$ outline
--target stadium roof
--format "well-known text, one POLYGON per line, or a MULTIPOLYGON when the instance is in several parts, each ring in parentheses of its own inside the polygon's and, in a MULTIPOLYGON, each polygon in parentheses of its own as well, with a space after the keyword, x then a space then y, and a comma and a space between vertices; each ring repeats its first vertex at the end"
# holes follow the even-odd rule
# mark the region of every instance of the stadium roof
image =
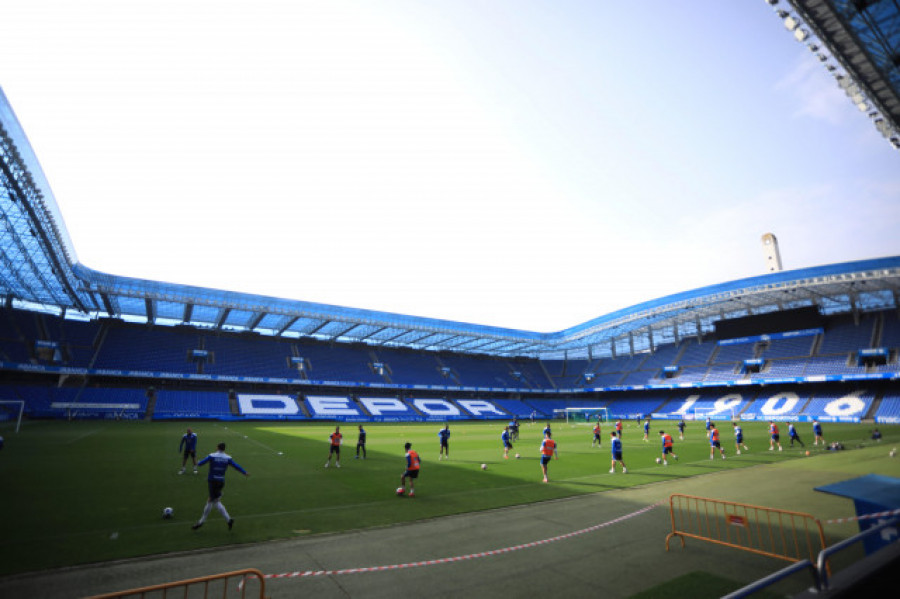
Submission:
POLYGON ((877 129, 896 149, 900 149, 900 0, 791 0, 782 4, 775 0, 767 0, 797 40, 806 44, 858 108, 869 116, 877 129))
MULTIPOLYGON (((552 359, 625 355, 711 331, 716 320, 814 305, 826 314, 900 308, 900 256, 781 272, 719 284, 648 301, 555 333, 540 333, 343 307, 137 279, 100 273, 80 264, 42 169, 4 94, 0 92, 0 292, 8 305, 59 313, 72 318, 112 317, 130 321, 164 324, 184 324, 212 330, 251 331, 265 335, 373 344, 394 347, 552 359)), ((896 147, 900 142, 900 0, 791 0, 792 12, 776 0, 768 0, 797 39, 808 44, 858 106, 862 104, 876 126, 896 147)))

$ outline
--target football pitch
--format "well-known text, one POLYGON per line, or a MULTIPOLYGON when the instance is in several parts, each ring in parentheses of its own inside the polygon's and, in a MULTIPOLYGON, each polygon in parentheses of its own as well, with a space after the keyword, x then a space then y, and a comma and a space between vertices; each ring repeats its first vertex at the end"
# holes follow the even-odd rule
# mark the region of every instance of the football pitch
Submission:
MULTIPOLYGON (((674 421, 652 421, 649 441, 643 441, 643 429, 633 421, 627 423, 622 437, 628 474, 610 474, 610 423, 603 424, 602 447, 592 447, 591 426, 551 422, 560 457, 549 464, 550 483, 543 485, 538 456, 544 422, 524 423, 509 460, 504 460, 500 439, 503 423, 451 423, 450 460, 438 461, 438 431, 443 424, 367 424, 367 459, 354 459, 358 425, 340 425, 344 438, 340 468, 324 468, 333 423, 40 421, 24 423, 21 432, 13 433, 5 423, 0 430, 7 442, 0 454, 0 507, 4 516, 0 570, 3 575, 126 558, 375 527, 625 488, 792 460, 832 453, 814 445, 810 423, 797 424, 806 447, 791 447, 782 422, 782 451, 770 451, 766 422, 742 422, 748 451, 736 456, 730 421, 717 422, 728 459, 712 459, 702 422, 688 422, 685 441, 680 441, 674 421), (215 450, 216 443, 226 442, 228 453, 251 474, 246 479, 233 469, 227 474, 223 502, 236 522, 231 532, 215 510, 202 528, 194 532, 190 526, 200 517, 207 495, 206 468, 193 475, 190 465, 182 476, 179 442, 188 425, 199 435, 198 459, 215 450), (394 493, 404 470, 404 442, 411 442, 423 460, 414 500, 394 493), (654 462, 660 454, 660 429, 673 435, 678 460, 665 467, 654 462), (164 507, 174 508, 174 518, 162 519, 164 507)), ((860 446, 872 447, 871 424, 823 424, 826 440, 842 442, 849 452, 860 446)), ((884 454, 900 443, 900 426, 882 426, 884 454)), ((879 472, 900 477, 900 457, 879 462, 879 472)), ((781 505, 786 508, 815 512, 807 505, 781 505)), ((828 469, 827 459, 817 468, 828 469)))

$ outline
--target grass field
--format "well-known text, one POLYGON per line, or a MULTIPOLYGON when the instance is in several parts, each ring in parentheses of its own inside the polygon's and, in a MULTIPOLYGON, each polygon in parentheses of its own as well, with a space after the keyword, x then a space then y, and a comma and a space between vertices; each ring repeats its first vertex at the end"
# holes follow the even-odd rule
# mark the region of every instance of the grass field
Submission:
MULTIPOLYGON (((715 471, 799 459, 828 452, 813 446, 810 424, 797 426, 807 447, 790 448, 783 433, 784 452, 769 451, 765 422, 743 422, 748 452, 735 456, 730 422, 718 423, 728 458, 709 460, 709 448, 701 423, 689 422, 685 441, 679 441, 674 422, 652 422, 650 442, 642 442, 642 432, 634 422, 628 423, 622 439, 629 474, 610 474, 609 425, 604 426, 602 449, 592 448, 590 426, 552 423, 561 459, 550 463, 551 484, 542 484, 538 455, 542 425, 525 424, 514 450, 522 459, 502 460, 499 423, 451 423, 451 460, 438 462, 437 424, 368 424, 368 460, 354 460, 356 425, 344 425, 343 468, 323 468, 334 424, 312 424, 188 422, 26 422, 19 434, 0 428, 7 445, 0 454, 0 508, 4 514, 0 548, 0 575, 152 554, 378 526, 697 476, 715 471), (237 522, 231 532, 216 511, 202 529, 192 532, 190 525, 199 517, 206 499, 206 472, 180 475, 179 441, 187 425, 199 434, 198 456, 204 456, 223 440, 229 453, 252 474, 247 479, 235 471, 228 472, 223 501, 237 522), (412 442, 424 461, 415 499, 399 498, 394 493, 404 468, 403 443, 412 442), (680 460, 667 467, 657 465, 660 428, 672 433, 680 460), (164 521, 160 515, 165 506, 174 508, 175 518, 164 521)), ((868 444, 872 425, 824 424, 826 440, 843 442, 848 450, 868 444)), ((900 442, 900 426, 882 426, 884 453, 900 442)), ((900 477, 900 458, 891 463, 888 474, 900 477)))

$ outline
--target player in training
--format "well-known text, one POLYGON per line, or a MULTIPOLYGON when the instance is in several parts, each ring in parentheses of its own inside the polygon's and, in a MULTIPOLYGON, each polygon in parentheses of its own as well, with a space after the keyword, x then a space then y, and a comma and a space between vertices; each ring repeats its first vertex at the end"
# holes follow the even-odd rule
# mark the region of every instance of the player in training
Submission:
POLYGON ((548 475, 548 464, 551 458, 552 457, 558 459, 557 443, 551 438, 550 432, 545 432, 544 438, 540 446, 541 460, 541 465, 544 483, 549 482, 548 475))
POLYGON ((544 436, 550 435, 552 436, 551 426, 549 422, 548 422, 542 432, 544 436))
POLYGON ((800 438, 795 426, 794 426, 792 422, 787 422, 790 442, 790 446, 793 447, 795 440, 803 447, 805 448, 805 444, 800 438))
POLYGON ((723 460, 726 459, 724 450, 721 446, 719 432, 714 423, 710 422, 709 425, 710 456, 710 460, 714 459, 715 450, 718 449, 723 460))
POLYGON ((225 473, 230 466, 249 478, 249 473, 233 460, 231 456, 225 453, 226 443, 219 443, 216 451, 200 461, 198 467, 209 463, 208 482, 208 499, 200 519, 192 526, 192 530, 197 530, 204 524, 212 508, 216 507, 225 519, 229 530, 233 528, 234 520, 221 502, 225 473))
POLYGON ((179 447, 179 452, 183 452, 183 456, 182 467, 178 474, 183 474, 185 471, 186 464, 189 457, 192 459, 194 475, 198 473, 198 464, 196 456, 196 450, 198 438, 197 434, 193 432, 191 428, 187 428, 186 432, 182 437, 179 447))
POLYGON ((615 427, 616 433, 619 439, 623 438, 622 437, 622 432, 623 426, 621 420, 617 420, 615 424, 615 427))
POLYGON ((643 439, 644 443, 649 441, 650 417, 646 418, 643 424, 644 435, 643 439))
POLYGON ((611 452, 612 456, 610 473, 615 473, 615 467, 617 461, 622 465, 622 474, 627 473, 627 469, 623 460, 622 443, 621 438, 614 431, 610 433, 611 439, 611 452))
POLYGON ((814 441, 814 445, 818 445, 819 441, 821 441, 822 445, 825 446, 825 441, 823 437, 822 427, 818 420, 814 419, 813 423, 814 441))
POLYGON ((337 426, 334 433, 332 433, 329 437, 330 442, 329 455, 324 467, 328 468, 333 456, 335 459, 335 464, 337 468, 340 468, 340 447, 342 443, 342 435, 340 432, 340 427, 337 426))
POLYGON ((734 432, 736 448, 736 454, 741 456, 741 450, 742 446, 745 451, 750 449, 744 444, 743 439, 743 434, 742 427, 736 422, 732 422, 734 432))
POLYGON ((679 421, 678 425, 680 440, 684 441, 684 432, 686 424, 685 423, 684 419, 683 418, 679 421))
POLYGON ((356 447, 356 459, 359 459, 360 455, 360 451, 362 451, 362 456, 365 460, 367 456, 366 447, 366 442, 367 434, 365 430, 362 425, 359 425, 358 441, 356 447))
POLYGON ((501 434, 501 439, 504 449, 504 459, 509 459, 509 452, 513 447, 511 440, 510 426, 506 426, 501 434))
POLYGON ((598 448, 602 446, 601 431, 601 425, 599 419, 593 428, 593 437, 591 447, 597 446, 598 448))
POLYGON ((439 455, 439 460, 444 459, 444 458, 449 459, 449 440, 450 436, 449 425, 446 422, 444 428, 440 430, 438 434, 440 446, 439 455))
POLYGON ((667 455, 671 455, 676 460, 678 460, 678 456, 674 452, 674 442, 672 436, 660 429, 659 433, 662 443, 662 461, 663 465, 668 465, 667 455))
POLYGON ((414 487, 415 481, 418 477, 420 469, 420 458, 416 451, 411 449, 411 443, 407 442, 404 447, 406 452, 405 456, 406 460, 406 469, 401 478, 401 486, 398 490, 398 494, 402 494, 406 489, 407 479, 409 482, 409 486, 408 497, 415 497, 415 491, 414 487))
POLYGON ((782 447, 780 443, 780 438, 778 426, 774 422, 774 421, 769 420, 770 446, 769 451, 774 450, 774 446, 777 444, 779 451, 782 451, 782 447))

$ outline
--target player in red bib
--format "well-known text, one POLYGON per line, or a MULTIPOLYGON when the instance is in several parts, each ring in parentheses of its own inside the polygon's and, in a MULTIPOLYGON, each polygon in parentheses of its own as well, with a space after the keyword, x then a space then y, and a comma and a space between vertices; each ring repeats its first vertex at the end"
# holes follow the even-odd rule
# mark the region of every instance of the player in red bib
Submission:
POLYGON ((678 460, 678 456, 674 452, 674 441, 671 435, 666 433, 660 429, 659 434, 662 441, 662 462, 664 465, 668 465, 667 456, 669 454, 676 460, 678 460))
POLYGON ((721 446, 719 432, 714 423, 710 423, 709 437, 710 445, 710 459, 713 460, 715 450, 718 449, 723 460, 726 459, 724 450, 721 446))
POLYGON ((328 469, 333 455, 335 458, 335 464, 337 468, 340 468, 340 447, 342 443, 342 435, 340 432, 340 428, 338 425, 333 433, 329 436, 330 446, 329 455, 324 467, 328 469))
MULTIPOLYGON (((401 477, 401 489, 406 490, 406 481, 409 480, 409 490, 408 497, 415 497, 414 484, 419 475, 420 467, 420 458, 417 452, 411 449, 411 443, 407 442, 404 447, 406 451, 406 469, 404 473, 401 477)), ((403 494, 399 489, 397 494, 403 494)))
POLYGON ((780 439, 779 430, 777 426, 773 421, 769 421, 770 443, 770 451, 774 450, 774 446, 777 444, 779 451, 782 451, 782 447, 780 443, 780 439))
POLYGON ((548 464, 552 456, 558 459, 557 444, 551 437, 550 432, 545 432, 545 437, 542 442, 540 447, 541 459, 541 465, 543 476, 543 482, 548 483, 548 464))

